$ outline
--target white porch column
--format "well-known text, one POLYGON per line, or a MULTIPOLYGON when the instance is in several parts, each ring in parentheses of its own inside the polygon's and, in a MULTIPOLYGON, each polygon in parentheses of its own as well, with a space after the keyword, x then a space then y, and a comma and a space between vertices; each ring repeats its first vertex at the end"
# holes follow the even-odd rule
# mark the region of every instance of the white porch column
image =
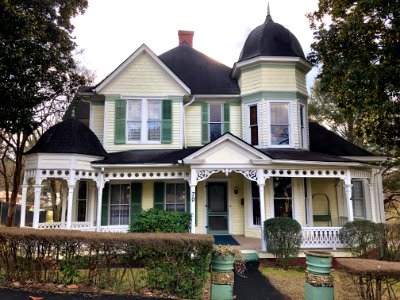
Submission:
POLYGON ((29 186, 30 185, 25 184, 23 185, 22 186, 22 203, 21 208, 20 223, 20 227, 25 227, 26 213, 26 204, 27 190, 29 186))
POLYGON ((66 217, 67 203, 67 194, 65 190, 64 185, 62 187, 62 197, 61 202, 62 200, 61 218, 61 227, 64 228, 65 228, 66 217))
POLYGON ((87 183, 89 183, 88 208, 89 211, 88 218, 91 225, 92 226, 94 225, 95 213, 95 198, 96 188, 92 181, 87 183))
POLYGON ((354 220, 353 213, 353 207, 351 198, 352 196, 352 184, 348 184, 346 183, 344 187, 345 187, 345 191, 347 210, 347 217, 349 222, 350 222, 354 220))
POLYGON ((264 221, 266 220, 265 213, 265 179, 263 170, 257 170, 257 183, 259 187, 260 207, 261 228, 261 243, 262 251, 266 251, 266 246, 264 234, 264 221))
POLYGON ((101 225, 102 205, 102 201, 104 184, 104 179, 103 174, 104 170, 102 167, 102 170, 97 181, 96 180, 97 192, 97 207, 96 226, 96 231, 100 232, 101 230, 101 225))
POLYGON ((195 169, 191 169, 190 186, 190 203, 191 223, 191 227, 190 231, 193 235, 195 232, 195 213, 196 195, 197 175, 197 170, 195 169))
POLYGON ((67 229, 71 229, 72 225, 72 212, 73 198, 73 194, 75 185, 68 184, 68 199, 67 220, 66 227, 67 229))
POLYGON ((375 192, 374 183, 372 179, 370 179, 368 184, 369 188, 370 199, 371 205, 371 210, 372 220, 375 224, 376 222, 376 213, 375 196, 375 192))
POLYGON ((40 198, 42 185, 40 184, 35 184, 34 187, 34 204, 33 219, 33 223, 32 227, 36 229, 38 228, 39 221, 40 207, 40 198))

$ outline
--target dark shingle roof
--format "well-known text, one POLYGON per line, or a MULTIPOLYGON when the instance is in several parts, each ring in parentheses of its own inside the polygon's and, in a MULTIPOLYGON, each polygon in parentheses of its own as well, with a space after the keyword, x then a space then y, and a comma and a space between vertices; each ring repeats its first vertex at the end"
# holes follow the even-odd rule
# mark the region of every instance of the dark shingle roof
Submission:
POLYGON ((331 155, 340 156, 375 156, 371 153, 346 140, 338 135, 315 122, 309 122, 310 149, 312 151, 331 155))
POLYGON ((352 160, 336 156, 304 150, 292 149, 262 149, 261 151, 273 159, 278 160, 290 160, 307 161, 330 162, 352 162, 352 160))
POLYGON ((131 150, 122 152, 110 153, 108 157, 103 160, 92 162, 98 164, 177 164, 179 160, 180 160, 200 149, 202 147, 194 147, 192 148, 181 149, 173 150, 131 150))
POLYGON ((232 69, 214 60, 202 53, 194 49, 185 43, 182 43, 181 45, 170 50, 164 53, 159 56, 160 60, 176 75, 190 88, 192 94, 197 94, 236 95, 241 94, 236 80, 230 77, 232 69))
POLYGON ((287 29, 283 26, 273 21, 269 14, 266 18, 264 23, 257 27, 248 35, 239 58, 239 62, 259 56, 284 56, 305 58, 304 53, 300 44, 296 37, 287 29))
POLYGON ((106 157, 108 154, 104 149, 96 135, 86 126, 74 118, 69 118, 49 128, 40 138, 34 147, 25 154, 40 153, 71 153, 106 157))

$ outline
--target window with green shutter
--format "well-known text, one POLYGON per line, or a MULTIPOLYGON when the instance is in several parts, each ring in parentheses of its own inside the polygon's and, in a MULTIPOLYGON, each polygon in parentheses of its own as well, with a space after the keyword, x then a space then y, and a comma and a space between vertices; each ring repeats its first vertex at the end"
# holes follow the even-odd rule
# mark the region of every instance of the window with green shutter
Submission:
POLYGON ((162 103, 162 134, 161 143, 165 144, 170 143, 172 143, 172 100, 163 100, 162 103))
POLYGON ((165 186, 164 182, 154 182, 154 193, 153 197, 154 199, 154 203, 153 207, 159 209, 164 209, 164 190, 165 186))
POLYGON ((208 104, 206 103, 201 103, 201 128, 202 140, 202 144, 205 144, 209 142, 209 133, 208 114, 208 104))
POLYGON ((223 133, 230 132, 230 104, 228 103, 224 103, 224 126, 223 133))
POLYGON ((115 122, 114 143, 116 144, 123 144, 125 143, 126 127, 126 101, 124 100, 119 99, 115 101, 115 122))

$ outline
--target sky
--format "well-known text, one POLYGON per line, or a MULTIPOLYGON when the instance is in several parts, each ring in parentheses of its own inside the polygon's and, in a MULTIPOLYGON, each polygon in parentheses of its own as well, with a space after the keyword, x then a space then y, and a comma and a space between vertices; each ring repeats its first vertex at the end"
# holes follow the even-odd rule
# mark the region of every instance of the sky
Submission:
MULTIPOLYGON (((194 30, 193 48, 230 67, 237 61, 246 38, 251 31, 264 22, 267 12, 268 0, 112 0, 89 0, 89 6, 85 13, 76 17, 73 21, 75 28, 73 35, 81 53, 78 57, 82 64, 90 70, 95 71, 96 78, 95 83, 99 82, 110 73, 131 54, 144 43, 158 56, 178 45, 178 30, 194 30)), ((274 22, 281 24, 292 32, 298 39, 306 55, 310 52, 310 46, 313 41, 313 37, 306 14, 317 10, 318 0, 269 0, 270 12, 274 22)), ((316 70, 312 70, 307 77, 308 87, 310 87, 316 74, 316 70)))

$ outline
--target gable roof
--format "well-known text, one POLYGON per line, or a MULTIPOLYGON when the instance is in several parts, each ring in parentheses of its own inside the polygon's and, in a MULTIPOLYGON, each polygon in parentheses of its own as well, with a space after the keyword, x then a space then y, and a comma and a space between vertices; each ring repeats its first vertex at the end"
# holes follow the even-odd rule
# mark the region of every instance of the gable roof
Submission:
POLYGON ((190 88, 163 63, 147 45, 143 44, 112 72, 98 84, 95 86, 94 91, 100 93, 103 88, 110 82, 121 72, 133 61, 142 53, 145 52, 150 55, 150 57, 176 81, 189 95, 191 93, 190 88))
POLYGON ((335 133, 327 129, 319 124, 315 122, 309 122, 310 151, 311 151, 337 156, 376 156, 368 151, 346 140, 335 133))
POLYGON ((188 44, 182 42, 182 44, 164 53, 159 56, 160 60, 170 69, 190 88, 193 95, 207 95, 211 94, 220 95, 239 95, 240 93, 238 82, 231 77, 231 73, 232 69, 222 64, 189 46, 188 44))

